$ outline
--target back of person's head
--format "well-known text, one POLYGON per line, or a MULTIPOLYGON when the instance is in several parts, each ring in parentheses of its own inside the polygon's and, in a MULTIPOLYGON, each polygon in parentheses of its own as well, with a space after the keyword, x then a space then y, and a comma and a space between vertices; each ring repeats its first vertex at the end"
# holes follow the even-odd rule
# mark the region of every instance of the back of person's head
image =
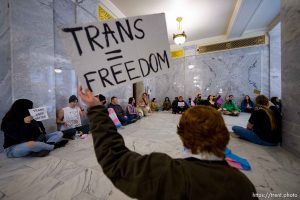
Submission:
POLYGON ((184 112, 180 120, 179 124, 177 128, 177 133, 180 137, 183 143, 186 148, 190 149, 193 154, 204 153, 212 153, 219 157, 224 158, 224 151, 229 141, 229 133, 226 127, 222 115, 213 108, 209 106, 197 106, 191 108, 184 112))
POLYGON ((69 98, 69 103, 74 102, 78 102, 78 99, 76 95, 71 95, 69 98))
POLYGON ((259 110, 261 109, 265 111, 269 118, 271 127, 272 130, 276 130, 278 128, 276 118, 274 112, 268 108, 269 103, 269 99, 265 96, 264 95, 260 95, 256 97, 256 109, 259 110))
POLYGON ((266 96, 262 95, 258 95, 256 98, 256 105, 259 106, 268 106, 269 102, 269 100, 266 96))
POLYGON ((104 95, 100 94, 98 96, 99 101, 103 103, 104 106, 106 103, 106 97, 104 95))
POLYGON ((275 105, 279 104, 278 103, 278 97, 273 97, 269 100, 275 105))
POLYGON ((19 123, 23 122, 23 119, 28 116, 30 115, 29 110, 33 108, 33 102, 27 99, 19 99, 14 102, 9 110, 5 115, 2 120, 1 129, 2 130, 5 123, 9 122, 14 123, 19 123))

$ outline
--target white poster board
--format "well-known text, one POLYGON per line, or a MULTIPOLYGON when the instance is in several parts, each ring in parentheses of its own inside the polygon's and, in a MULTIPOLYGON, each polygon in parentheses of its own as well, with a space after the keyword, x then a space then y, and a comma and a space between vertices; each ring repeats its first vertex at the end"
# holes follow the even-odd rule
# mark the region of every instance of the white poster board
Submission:
POLYGON ((185 103, 183 102, 178 102, 178 107, 184 107, 185 105, 185 103))
POLYGON ((45 107, 41 107, 37 108, 29 109, 30 114, 33 118, 34 119, 37 121, 42 121, 48 119, 47 108, 45 107))
POLYGON ((123 85, 140 81, 146 78, 154 77, 166 73, 170 71, 170 47, 166 28, 165 15, 159 14, 140 16, 107 21, 96 23, 90 23, 64 28, 60 31, 64 44, 66 50, 70 56, 73 65, 77 74, 79 82, 84 88, 88 88, 96 94, 102 93, 123 85))

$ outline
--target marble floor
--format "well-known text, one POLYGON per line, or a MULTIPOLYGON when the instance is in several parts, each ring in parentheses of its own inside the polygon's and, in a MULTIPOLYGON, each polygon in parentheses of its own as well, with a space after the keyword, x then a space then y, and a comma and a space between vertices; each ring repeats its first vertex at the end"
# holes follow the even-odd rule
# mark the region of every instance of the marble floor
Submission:
MULTIPOLYGON (((96 160, 93 149, 92 139, 90 136, 85 139, 79 139, 71 141, 63 148, 52 151, 49 156, 41 158, 27 158, 7 159, 3 152, 0 155, 0 199, 11 200, 36 200, 34 199, 83 200, 105 199, 114 200, 125 200, 130 198, 125 195, 113 186, 103 173, 96 160)), ((258 192, 262 194, 269 193, 295 193, 300 199, 300 159, 296 157, 280 147, 265 147, 252 144, 237 138, 231 138, 229 148, 236 154, 247 159, 252 167, 252 171, 243 171, 255 185, 258 192)), ((125 140, 127 147, 142 154, 146 154, 155 151, 165 152, 173 157, 181 157, 182 148, 181 143, 176 133, 176 126, 180 116, 164 112, 154 113, 148 117, 144 118, 137 122, 119 130, 125 140)), ((245 126, 250 115, 243 113, 238 117, 224 116, 226 124, 230 130, 233 125, 238 125, 245 126)))

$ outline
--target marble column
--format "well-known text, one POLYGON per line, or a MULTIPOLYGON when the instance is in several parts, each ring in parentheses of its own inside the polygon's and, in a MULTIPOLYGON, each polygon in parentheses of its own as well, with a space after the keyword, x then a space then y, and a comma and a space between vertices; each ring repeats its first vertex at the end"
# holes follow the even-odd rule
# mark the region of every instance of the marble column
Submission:
POLYGON ((144 82, 142 81, 135 83, 134 87, 135 91, 135 96, 134 98, 138 101, 141 99, 142 95, 145 91, 144 82))
MULTIPOLYGON (((10 50, 11 52, 10 44, 11 46, 10 39, 10 35, 9 12, 9 4, 8 0, 2 0, 0 6, 0 67, 0 86, 1 90, 0 97, 0 120, 2 119, 4 115, 8 110, 11 105, 12 101, 12 91, 11 82, 12 84, 11 75, 11 59, 10 50)), ((3 148, 3 134, 1 131, 0 136, 0 152, 2 152, 3 148)))
POLYGON ((72 95, 76 95, 77 91, 76 92, 77 81, 75 71, 67 54, 63 45, 63 42, 59 34, 60 29, 65 26, 69 24, 75 24, 75 13, 76 6, 72 1, 68 0, 54 0, 54 14, 53 19, 54 17, 54 46, 55 60, 54 65, 56 69, 61 69, 61 73, 55 73, 55 85, 56 107, 56 111, 68 105, 68 98, 72 95))
POLYGON ((295 153, 295 155, 300 156, 300 108, 299 104, 300 88, 300 71, 299 69, 300 57, 300 1, 299 0, 281 0, 281 24, 282 28, 281 32, 282 60, 282 93, 283 115, 283 147, 290 151, 295 153))
POLYGON ((53 0, 25 0, 10 0, 10 17, 11 43, 12 81, 13 101, 22 98, 26 98, 32 100, 34 103, 34 107, 46 106, 48 110, 49 119, 44 121, 43 122, 48 132, 56 130, 55 115, 56 108, 55 97, 54 53, 53 4, 53 0))
POLYGON ((281 24, 279 23, 269 32, 270 50, 270 97, 276 96, 280 98, 281 98, 281 24))

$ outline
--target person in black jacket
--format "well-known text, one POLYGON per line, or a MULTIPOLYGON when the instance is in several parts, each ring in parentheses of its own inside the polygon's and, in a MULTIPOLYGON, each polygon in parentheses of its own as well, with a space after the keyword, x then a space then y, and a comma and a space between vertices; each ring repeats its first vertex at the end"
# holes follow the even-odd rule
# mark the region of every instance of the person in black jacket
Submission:
POLYGON ((48 154, 52 150, 56 148, 64 146, 68 141, 66 140, 61 140, 63 134, 61 132, 57 132, 46 134, 45 129, 42 122, 36 121, 30 116, 29 109, 33 109, 33 102, 27 99, 20 99, 15 101, 11 107, 2 120, 1 129, 4 133, 4 148, 8 157, 21 157, 29 155, 34 156, 44 156, 48 154))
POLYGON ((86 88, 85 95, 80 87, 78 93, 82 100, 89 107, 88 112, 96 157, 104 173, 117 188, 132 198, 147 200, 196 200, 200 199, 229 200, 257 200, 255 187, 247 177, 240 171, 228 165, 225 159, 224 151, 229 141, 229 133, 222 117, 215 109, 209 106, 196 106, 189 109, 183 113, 181 118, 177 127, 177 133, 182 141, 184 148, 184 158, 179 158, 175 159, 164 153, 154 152, 144 155, 138 153, 130 150, 125 145, 123 137, 118 132, 112 120, 109 118, 107 110, 97 98, 86 88))

